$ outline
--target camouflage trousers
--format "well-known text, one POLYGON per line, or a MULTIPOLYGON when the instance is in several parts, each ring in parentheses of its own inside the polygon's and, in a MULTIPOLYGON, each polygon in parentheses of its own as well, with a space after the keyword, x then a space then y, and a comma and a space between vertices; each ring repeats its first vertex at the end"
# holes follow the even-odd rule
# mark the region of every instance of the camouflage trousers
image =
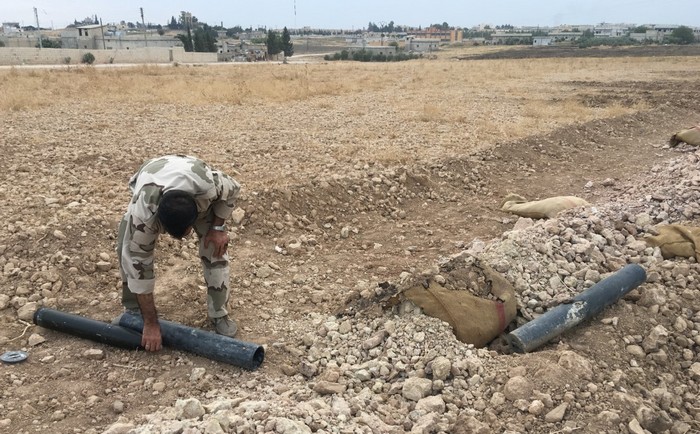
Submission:
MULTIPOLYGON (((204 278, 207 288, 207 295, 208 317, 213 318, 218 318, 228 315, 227 306, 230 294, 229 283, 230 278, 229 259, 228 253, 220 257, 213 257, 213 246, 210 242, 208 249, 204 245, 204 237, 210 228, 213 217, 213 211, 202 213, 193 226, 199 240, 199 255, 202 265, 204 278)), ((120 271, 122 283, 122 304, 127 309, 139 309, 136 295, 129 289, 126 275, 120 265, 120 271)), ((121 266, 121 253, 124 240, 129 230, 129 214, 127 213, 122 220, 119 227, 117 243, 117 255, 121 266)))

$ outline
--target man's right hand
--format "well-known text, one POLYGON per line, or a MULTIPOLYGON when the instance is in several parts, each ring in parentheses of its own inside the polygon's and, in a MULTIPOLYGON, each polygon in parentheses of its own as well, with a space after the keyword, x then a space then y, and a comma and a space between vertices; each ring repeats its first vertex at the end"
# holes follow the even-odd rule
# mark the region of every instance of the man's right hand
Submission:
POLYGON ((160 327, 157 322, 154 324, 148 324, 144 323, 142 335, 142 339, 141 344, 146 351, 154 352, 162 349, 162 340, 160 327))
POLYGON ((152 352, 159 351, 162 347, 162 340, 160 327, 152 293, 147 294, 137 294, 137 299, 143 319, 142 339, 141 344, 146 351, 152 352))

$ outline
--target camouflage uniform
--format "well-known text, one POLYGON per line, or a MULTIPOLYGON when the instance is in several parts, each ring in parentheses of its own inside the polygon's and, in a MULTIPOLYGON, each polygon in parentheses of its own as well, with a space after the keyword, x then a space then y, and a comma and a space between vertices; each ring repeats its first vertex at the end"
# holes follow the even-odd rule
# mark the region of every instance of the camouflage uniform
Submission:
POLYGON ((204 248, 204 238, 210 227, 214 216, 226 219, 231 215, 240 189, 239 183, 221 172, 213 170, 202 161, 193 157, 177 155, 171 155, 148 160, 130 180, 129 187, 133 195, 119 228, 117 246, 122 282, 122 302, 126 309, 138 309, 138 304, 135 294, 148 294, 153 292, 155 287, 154 260, 154 250, 159 235, 166 232, 156 215, 162 194, 170 190, 181 190, 192 194, 198 207, 198 217, 193 227, 199 238, 199 251, 208 292, 208 314, 210 318, 219 318, 227 315, 226 305, 229 297, 229 258, 227 254, 222 257, 213 257, 213 245, 209 243, 209 248, 204 248))

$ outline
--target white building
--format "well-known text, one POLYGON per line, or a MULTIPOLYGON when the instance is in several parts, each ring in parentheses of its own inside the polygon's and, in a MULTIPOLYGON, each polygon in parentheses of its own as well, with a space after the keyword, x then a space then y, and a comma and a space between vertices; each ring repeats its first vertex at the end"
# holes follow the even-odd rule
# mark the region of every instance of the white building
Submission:
POLYGON ((406 51, 425 52, 430 52, 439 50, 439 39, 416 38, 408 37, 406 41, 406 51))

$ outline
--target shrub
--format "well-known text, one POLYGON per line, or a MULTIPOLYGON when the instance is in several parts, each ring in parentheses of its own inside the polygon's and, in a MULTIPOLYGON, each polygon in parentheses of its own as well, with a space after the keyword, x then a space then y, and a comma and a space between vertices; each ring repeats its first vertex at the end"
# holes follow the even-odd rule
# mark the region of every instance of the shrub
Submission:
POLYGON ((88 52, 89 53, 85 53, 82 58, 82 63, 88 64, 91 65, 93 64, 95 60, 95 56, 92 53, 88 52))
POLYGON ((71 57, 69 56, 66 57, 65 56, 63 60, 64 64, 70 64, 71 62, 71 57))

